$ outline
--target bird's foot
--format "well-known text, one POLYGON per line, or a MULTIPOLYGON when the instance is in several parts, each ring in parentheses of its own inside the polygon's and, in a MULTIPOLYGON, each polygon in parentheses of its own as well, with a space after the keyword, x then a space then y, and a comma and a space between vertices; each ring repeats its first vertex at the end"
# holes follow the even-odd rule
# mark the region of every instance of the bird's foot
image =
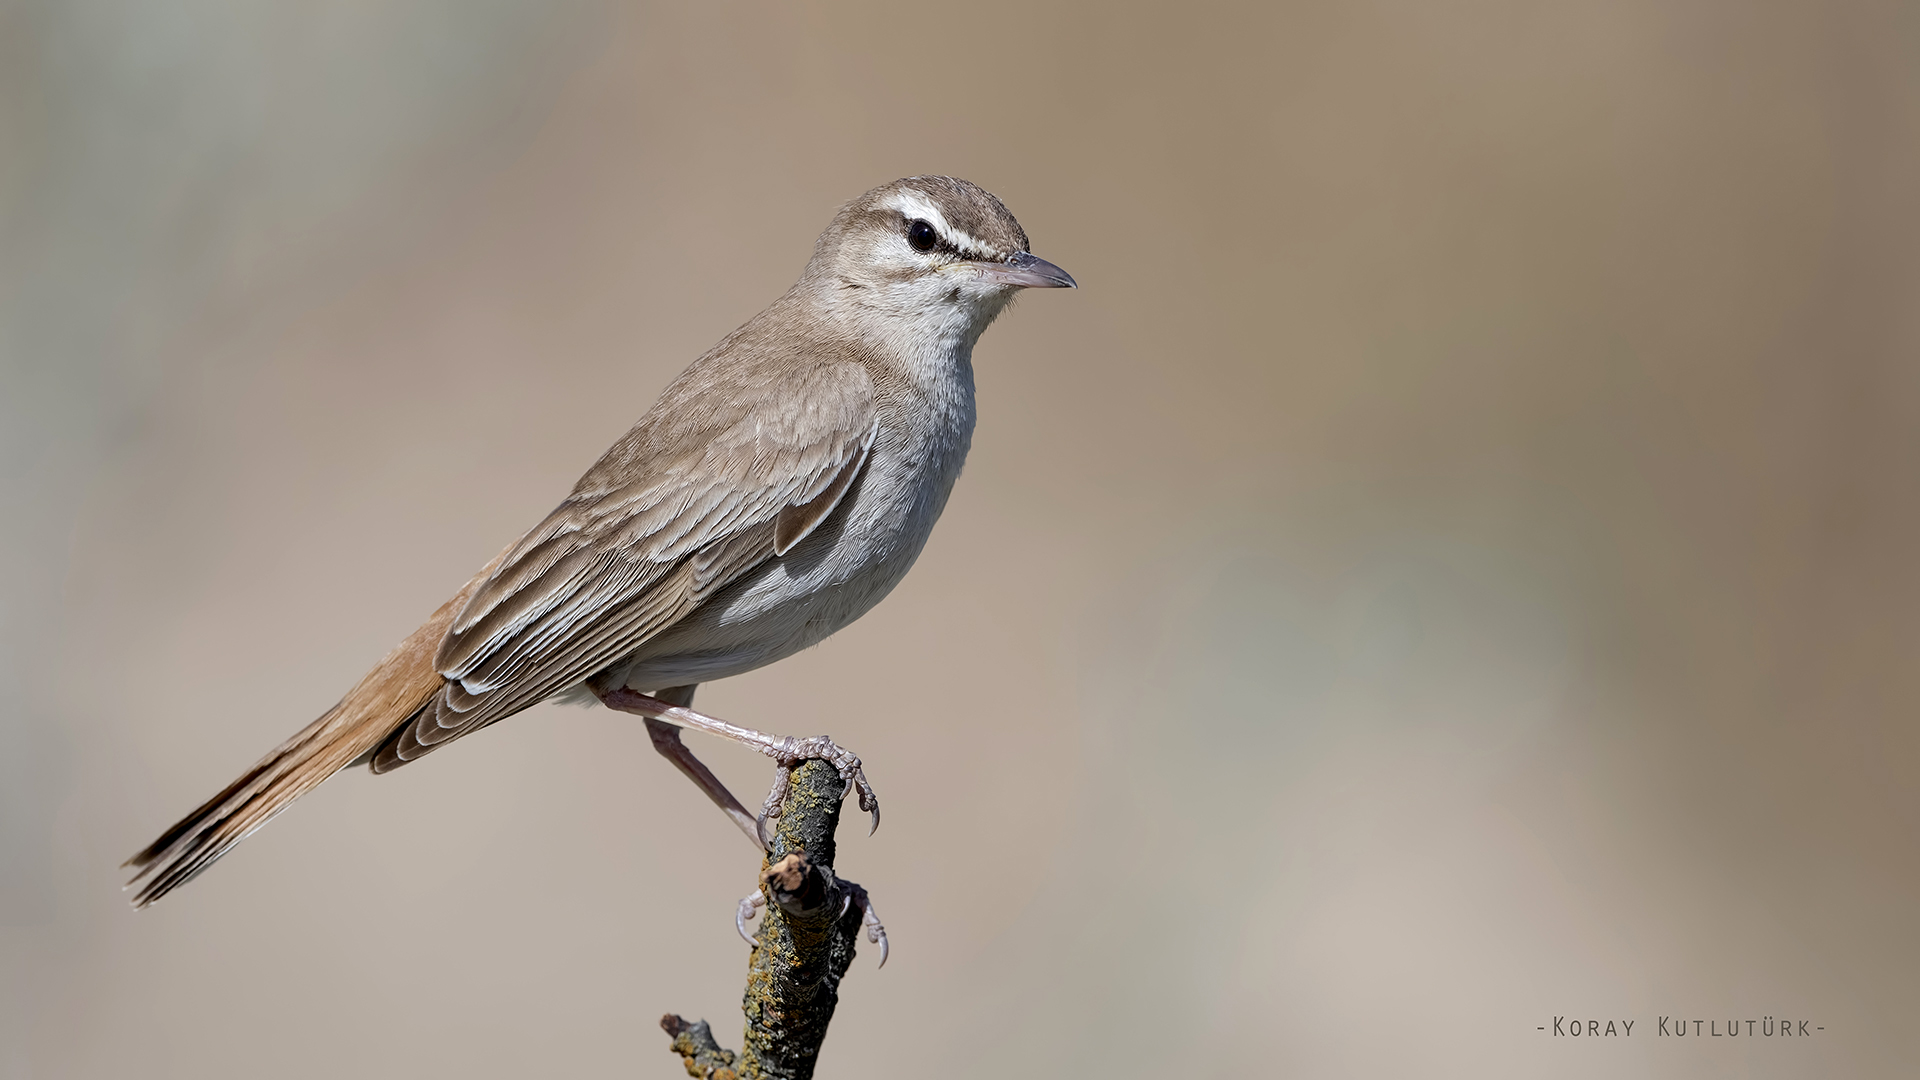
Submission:
POLYGON ((767 902, 764 893, 759 888, 741 900, 737 906, 735 923, 739 935, 750 945, 754 944, 754 939, 751 933, 747 930, 746 923, 758 916, 760 910, 767 902))
POLYGON ((859 757, 835 744, 829 737, 823 735, 802 739, 785 737, 760 747, 763 753, 775 759, 777 767, 776 778, 757 821, 757 832, 763 844, 771 848, 773 836, 770 823, 781 815, 788 793, 793 769, 805 760, 816 759, 825 761, 834 767, 850 790, 857 792, 860 809, 871 814, 870 836, 877 829, 880 819, 877 797, 864 774, 859 757))
MULTIPOLYGON (((878 967, 884 967, 889 953, 889 944, 885 929, 881 922, 866 890, 858 886, 851 887, 862 907, 862 921, 869 941, 878 945, 880 952, 878 967)), ((857 898, 850 895, 849 899, 857 898)))
MULTIPOLYGON (((844 917, 849 907, 856 902, 861 906, 861 921, 869 942, 878 945, 880 952, 878 967, 884 967, 889 955, 889 941, 884 927, 871 901, 870 894, 862 887, 850 882, 841 882, 845 890, 839 916, 844 917)), ((754 935, 747 929, 747 923, 757 918, 761 910, 768 902, 763 890, 757 889, 737 903, 735 922, 736 929, 742 939, 750 945, 755 945, 754 935)))

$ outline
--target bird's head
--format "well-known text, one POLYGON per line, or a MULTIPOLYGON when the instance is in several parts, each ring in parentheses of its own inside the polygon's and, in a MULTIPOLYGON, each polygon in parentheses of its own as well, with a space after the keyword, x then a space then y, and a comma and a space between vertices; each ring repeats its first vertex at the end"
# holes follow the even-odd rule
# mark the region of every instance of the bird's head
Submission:
POLYGON ((844 207, 819 238, 801 284, 839 314, 880 324, 871 328, 890 334, 921 328, 963 336, 969 345, 1022 288, 1076 288, 1068 272, 1029 253, 1026 233, 998 198, 973 183, 941 175, 905 178, 872 190, 844 207))

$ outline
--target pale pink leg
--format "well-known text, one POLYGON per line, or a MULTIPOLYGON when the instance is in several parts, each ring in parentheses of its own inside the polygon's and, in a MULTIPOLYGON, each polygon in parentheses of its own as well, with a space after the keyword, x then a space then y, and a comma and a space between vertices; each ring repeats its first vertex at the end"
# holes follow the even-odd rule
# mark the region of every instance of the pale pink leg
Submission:
MULTIPOLYGON (((704 764, 681 741, 679 727, 648 716, 643 717, 653 748, 671 762, 718 806, 758 848, 762 846, 758 839, 758 822, 704 764)), ((696 687, 691 685, 660 691, 660 698, 681 707, 689 705, 696 687)))
MULTIPOLYGON (((778 769, 775 782, 751 833, 763 848, 770 843, 767 822, 778 815, 788 790, 791 770, 803 760, 820 759, 833 765, 851 790, 858 792, 860 808, 872 814, 871 831, 878 829, 879 815, 877 798, 862 771, 860 759, 823 736, 804 738, 773 736, 698 713, 683 705, 620 687, 599 693, 600 700, 610 708, 673 725, 694 728, 748 745, 775 760, 778 769)), ((735 809, 744 817, 744 809, 682 745, 679 749, 694 768, 682 763, 681 758, 663 748, 657 737, 655 747, 666 754, 732 818, 735 809)), ((692 688, 686 687, 684 697, 690 701, 692 688)), ((677 731, 672 741, 679 746, 677 731)))

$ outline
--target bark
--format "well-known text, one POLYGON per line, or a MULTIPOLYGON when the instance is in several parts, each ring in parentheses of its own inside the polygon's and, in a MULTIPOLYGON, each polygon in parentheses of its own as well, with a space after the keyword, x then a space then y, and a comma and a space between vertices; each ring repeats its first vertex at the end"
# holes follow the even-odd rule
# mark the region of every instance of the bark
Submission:
POLYGON ((865 890, 834 875, 835 835, 846 788, 836 769, 824 761, 808 760, 796 768, 772 849, 761 864, 761 893, 768 898, 749 961, 743 1008, 746 1018, 743 1049, 738 1055, 719 1046, 705 1021, 690 1023, 672 1014, 661 1021, 690 1076, 707 1080, 802 1080, 811 1076, 837 1003, 839 983, 853 960, 867 905, 865 890))

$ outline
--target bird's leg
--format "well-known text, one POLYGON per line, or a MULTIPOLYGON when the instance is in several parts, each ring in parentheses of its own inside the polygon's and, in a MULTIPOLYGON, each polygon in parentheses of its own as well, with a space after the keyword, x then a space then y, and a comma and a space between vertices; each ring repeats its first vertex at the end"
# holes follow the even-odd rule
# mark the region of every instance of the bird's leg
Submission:
POLYGON ((825 736, 805 738, 774 736, 694 712, 690 708, 622 687, 598 693, 602 702, 610 708, 679 726, 694 728, 748 745, 775 760, 778 770, 777 778, 753 831, 764 848, 769 842, 766 830, 768 818, 777 817, 785 797, 792 768, 805 759, 821 759, 834 766, 851 790, 858 791, 860 808, 872 815, 872 829, 878 829, 879 815, 877 799, 862 770, 860 759, 825 736))
POLYGON ((758 848, 763 846, 758 838, 758 822, 717 778, 681 741, 678 727, 653 718, 643 718, 654 747, 661 755, 667 758, 721 809, 758 848))
MULTIPOLYGON (((712 772, 680 740, 680 727, 643 714, 643 719, 654 749, 671 762, 721 809, 758 848, 764 846, 759 839, 759 823, 712 772)), ((659 691, 659 699, 683 708, 690 704, 695 686, 685 686, 659 691)))

